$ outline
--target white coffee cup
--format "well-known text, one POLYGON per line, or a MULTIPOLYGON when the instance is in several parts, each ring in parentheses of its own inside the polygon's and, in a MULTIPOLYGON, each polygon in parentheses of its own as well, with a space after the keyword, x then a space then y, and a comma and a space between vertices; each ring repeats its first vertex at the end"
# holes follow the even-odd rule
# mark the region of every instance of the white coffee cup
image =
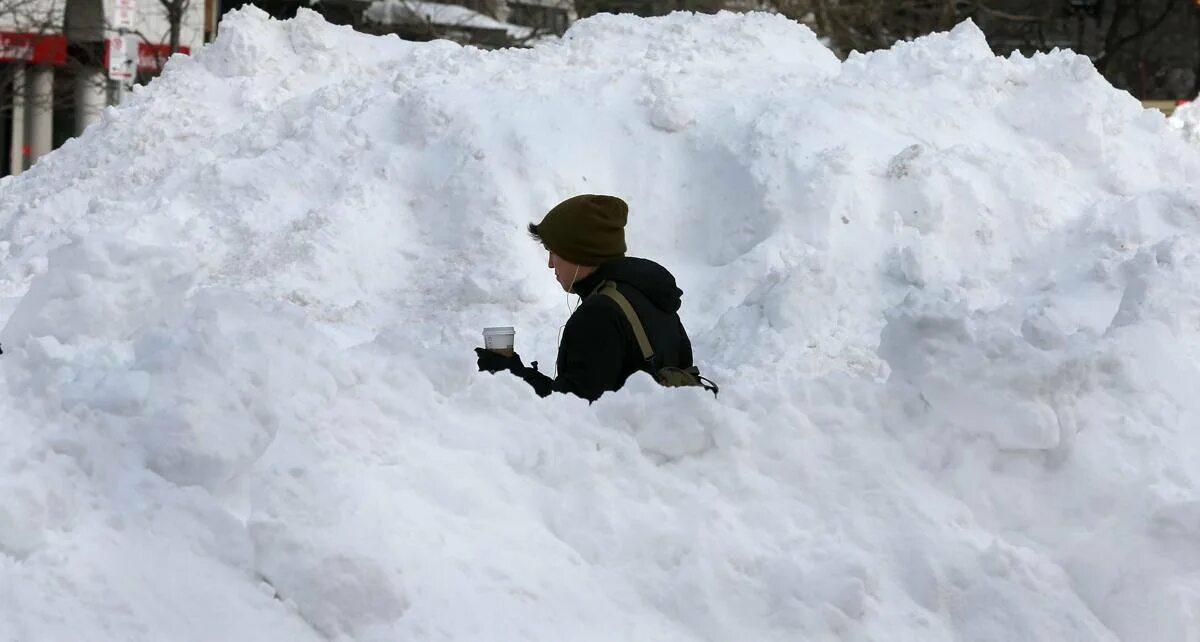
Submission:
POLYGON ((508 356, 513 356, 514 352, 515 334, 515 329, 512 327, 486 327, 483 332, 485 347, 487 349, 508 356))

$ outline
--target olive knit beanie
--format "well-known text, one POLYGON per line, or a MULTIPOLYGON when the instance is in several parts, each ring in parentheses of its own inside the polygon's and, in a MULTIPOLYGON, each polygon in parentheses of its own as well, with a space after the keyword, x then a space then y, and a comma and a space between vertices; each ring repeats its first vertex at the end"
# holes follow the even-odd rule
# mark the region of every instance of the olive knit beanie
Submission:
POLYGON ((530 225, 529 230, 548 250, 568 261, 583 266, 596 266, 606 261, 624 256, 627 249, 624 236, 624 227, 627 221, 628 206, 622 199, 613 196, 584 194, 572 197, 557 205, 548 212, 540 223, 530 225))

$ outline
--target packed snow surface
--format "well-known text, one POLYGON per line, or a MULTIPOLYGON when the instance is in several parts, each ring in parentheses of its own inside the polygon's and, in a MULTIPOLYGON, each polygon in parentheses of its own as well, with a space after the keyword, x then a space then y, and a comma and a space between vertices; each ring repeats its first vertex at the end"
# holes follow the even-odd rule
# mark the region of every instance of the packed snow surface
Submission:
POLYGON ((305 12, 284 23, 249 8, 226 16, 217 42, 168 65, 165 75, 25 174, 0 181, 0 408, 0 641, 592 640, 1197 641, 1200 625, 1200 155, 1162 117, 1106 83, 1086 58, 1067 52, 997 59, 973 24, 840 63, 805 27, 770 14, 592 18, 575 25, 562 41, 530 50, 490 51, 362 35, 305 12), (550 364, 569 303, 522 228, 564 197, 583 192, 619 194, 630 202, 629 248, 674 270, 701 367, 723 392, 663 390, 643 375, 592 405, 568 395, 540 400, 518 379, 477 373, 473 351, 486 325, 515 325, 520 354, 550 364))
POLYGON ((1169 119, 1169 123, 1177 129, 1181 131, 1185 138, 1197 144, 1200 144, 1200 106, 1194 100, 1176 108, 1169 119))

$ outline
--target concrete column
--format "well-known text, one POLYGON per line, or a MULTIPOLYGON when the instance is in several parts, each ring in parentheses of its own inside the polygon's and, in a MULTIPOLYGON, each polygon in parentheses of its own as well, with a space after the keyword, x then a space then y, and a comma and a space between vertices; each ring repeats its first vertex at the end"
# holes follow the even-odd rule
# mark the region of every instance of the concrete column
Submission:
POLYGON ((26 96, 27 92, 26 81, 26 71, 24 63, 13 63, 13 84, 12 91, 13 97, 12 112, 12 123, 9 152, 10 156, 11 175, 19 174, 26 168, 24 151, 25 143, 26 96))
MULTIPOLYGON (((11 126, 0 127, 0 153, 4 154, 3 159, 0 163, 0 177, 7 176, 9 172, 8 167, 10 159, 7 157, 11 154, 9 139, 11 132, 11 126)), ((5 104, 0 98, 0 116, 3 116, 12 107, 11 102, 5 104)), ((0 63, 0 76, 8 74, 7 63, 0 63)), ((7 93, 9 89, 5 88, 0 93, 0 97, 7 93)))
POLYGON ((81 135, 87 127, 98 119, 107 102, 107 78, 104 70, 97 68, 84 68, 76 75, 74 96, 75 100, 75 136, 81 135))
POLYGON ((53 140, 53 86, 54 74, 53 69, 47 66, 36 66, 29 72, 28 84, 27 127, 26 134, 30 152, 30 166, 38 159, 52 150, 53 140))

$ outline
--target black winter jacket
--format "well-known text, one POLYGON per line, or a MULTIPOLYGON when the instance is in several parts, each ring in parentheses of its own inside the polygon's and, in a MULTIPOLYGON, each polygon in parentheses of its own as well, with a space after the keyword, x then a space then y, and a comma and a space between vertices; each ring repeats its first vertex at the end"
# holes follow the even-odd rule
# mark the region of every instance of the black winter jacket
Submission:
POLYGON ((622 387, 629 376, 640 370, 648 372, 663 366, 689 367, 694 364, 691 343, 678 315, 682 294, 670 272, 660 265, 647 259, 625 257, 604 263, 591 275, 575 284, 573 292, 582 297, 582 303, 570 317, 564 329, 557 359, 557 378, 550 378, 534 368, 515 368, 513 372, 529 383, 540 396, 546 397, 552 392, 568 392, 595 402, 605 391, 616 391, 622 387), (654 365, 645 362, 630 324, 616 302, 597 292, 606 281, 614 282, 636 311, 646 331, 655 355, 654 365))

